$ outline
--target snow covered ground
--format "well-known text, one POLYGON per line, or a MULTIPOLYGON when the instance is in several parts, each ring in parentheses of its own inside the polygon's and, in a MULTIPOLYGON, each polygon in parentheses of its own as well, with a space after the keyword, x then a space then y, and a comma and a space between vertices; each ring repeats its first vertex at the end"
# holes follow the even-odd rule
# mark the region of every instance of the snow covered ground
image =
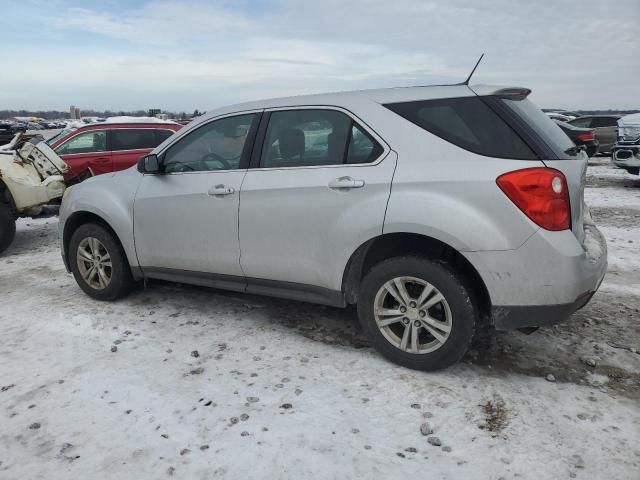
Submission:
POLYGON ((84 295, 64 270, 57 247, 57 217, 20 220, 16 240, 0 261, 0 479, 205 478, 384 478, 475 479, 638 478, 640 458, 640 179, 610 167, 608 159, 600 158, 591 165, 586 198, 609 243, 610 272, 592 302, 567 323, 526 336, 516 332, 500 333, 492 347, 471 351, 462 363, 438 374, 410 371, 387 362, 366 345, 353 311, 157 282, 115 304, 96 303, 84 295))

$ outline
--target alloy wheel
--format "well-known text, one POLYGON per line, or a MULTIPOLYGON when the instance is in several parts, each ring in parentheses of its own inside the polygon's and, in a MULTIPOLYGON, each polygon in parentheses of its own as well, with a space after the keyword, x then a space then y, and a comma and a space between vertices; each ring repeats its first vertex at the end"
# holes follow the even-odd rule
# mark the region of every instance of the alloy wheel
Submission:
POLYGON ((108 287, 112 278, 112 261, 109 253, 103 244, 97 239, 93 237, 86 237, 81 240, 78 246, 77 253, 77 265, 81 276, 88 286, 96 290, 102 290, 108 287))
POLYGON ((391 344, 408 353, 417 354, 424 354, 432 352, 444 345, 450 335, 452 326, 452 315, 448 302, 439 290, 427 281, 413 277, 402 276, 391 279, 382 285, 375 296, 374 305, 374 315, 376 323, 382 334, 391 344))

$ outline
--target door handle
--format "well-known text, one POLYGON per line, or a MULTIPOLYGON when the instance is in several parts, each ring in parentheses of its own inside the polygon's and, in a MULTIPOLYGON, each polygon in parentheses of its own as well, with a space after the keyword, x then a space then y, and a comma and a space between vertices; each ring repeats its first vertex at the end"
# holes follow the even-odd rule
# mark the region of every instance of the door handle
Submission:
POLYGON ((358 180, 348 176, 337 178, 329 182, 328 186, 332 189, 343 189, 362 188, 365 184, 364 180, 358 180))
POLYGON ((109 157, 101 157, 94 159, 94 162, 97 163, 107 163, 111 160, 110 159, 109 157))
POLYGON ((232 194, 236 191, 233 187, 231 187, 221 184, 211 187, 207 192, 209 196, 224 196, 232 194))

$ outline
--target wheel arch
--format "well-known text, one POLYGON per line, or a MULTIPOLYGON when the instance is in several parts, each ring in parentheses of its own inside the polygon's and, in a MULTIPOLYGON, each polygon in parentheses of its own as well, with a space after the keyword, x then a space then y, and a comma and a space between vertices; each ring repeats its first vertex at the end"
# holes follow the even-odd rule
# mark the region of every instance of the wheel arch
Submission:
POLYGON ((424 256, 431 259, 444 260, 460 274, 472 293, 480 309, 483 322, 490 320, 491 302, 489 293, 484 281, 476 269, 459 251, 442 241, 425 235, 406 232, 394 232, 375 237, 365 242, 358 247, 349 259, 343 273, 342 289, 347 303, 352 304, 357 302, 361 281, 369 270, 376 264, 385 259, 403 255, 412 254, 424 256))
MULTIPOLYGON (((62 241, 65 263, 68 267, 70 265, 69 250, 70 242, 74 232, 81 226, 90 223, 95 223, 101 225, 109 231, 122 248, 128 263, 131 265, 126 251, 118 234, 108 221, 101 216, 93 212, 87 211, 77 211, 70 215, 65 222, 62 237, 62 241)), ((135 277, 135 269, 132 268, 132 272, 135 277)))

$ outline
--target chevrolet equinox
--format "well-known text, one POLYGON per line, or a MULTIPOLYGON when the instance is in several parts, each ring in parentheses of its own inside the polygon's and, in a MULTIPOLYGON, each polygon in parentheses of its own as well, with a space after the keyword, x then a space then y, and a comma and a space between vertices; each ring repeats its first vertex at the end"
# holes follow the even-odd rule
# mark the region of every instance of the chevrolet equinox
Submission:
POLYGON ((384 89, 295 97, 254 102, 222 108, 203 116, 173 135, 128 170, 95 177, 66 190, 60 212, 61 256, 82 290, 96 300, 114 300, 125 296, 140 280, 160 279, 342 307, 356 303, 361 325, 377 350, 393 361, 411 368, 431 370, 448 366, 462 358, 478 328, 519 329, 552 324, 564 320, 588 302, 601 283, 606 270, 606 245, 583 202, 587 157, 543 112, 527 99, 530 89, 454 85, 384 89))

